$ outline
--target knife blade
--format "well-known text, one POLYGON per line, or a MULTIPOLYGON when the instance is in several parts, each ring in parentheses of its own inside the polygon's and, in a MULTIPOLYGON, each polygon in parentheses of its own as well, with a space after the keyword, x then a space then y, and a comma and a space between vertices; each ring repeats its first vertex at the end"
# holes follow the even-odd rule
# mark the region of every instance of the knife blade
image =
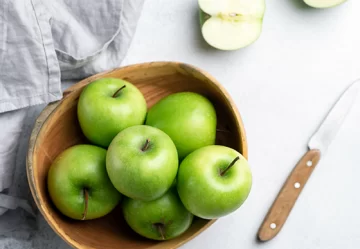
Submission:
POLYGON ((272 205, 258 231, 258 239, 261 241, 267 241, 275 237, 281 230, 287 219, 301 192, 319 161, 325 154, 328 148, 340 129, 343 122, 350 111, 358 95, 360 87, 360 78, 352 83, 350 85, 339 98, 328 113, 323 121, 311 137, 308 143, 308 150, 298 162, 288 177, 272 205))
POLYGON ((352 107, 358 93, 360 84, 360 80, 357 80, 348 87, 337 102, 335 104, 322 123, 313 135, 309 141, 308 145, 309 149, 317 149, 321 151, 322 155, 324 155, 328 147, 329 146, 339 130, 345 118, 352 107))

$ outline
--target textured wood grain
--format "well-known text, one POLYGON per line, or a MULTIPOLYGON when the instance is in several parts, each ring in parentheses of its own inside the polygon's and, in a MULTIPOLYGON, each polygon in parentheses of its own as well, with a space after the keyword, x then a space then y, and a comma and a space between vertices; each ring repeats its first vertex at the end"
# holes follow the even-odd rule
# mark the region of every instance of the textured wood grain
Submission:
POLYGON ((218 114, 218 123, 217 144, 223 144, 238 150, 247 158, 248 154, 244 127, 237 109, 229 95, 217 81, 205 72, 186 64, 166 62, 155 62, 129 66, 95 75, 76 84, 65 91, 63 99, 46 107, 37 119, 31 136, 27 160, 27 171, 29 184, 35 201, 38 208, 52 228, 68 243, 75 248, 88 249, 104 249, 129 248, 133 249, 148 248, 156 249, 165 248, 176 248, 199 234, 212 224, 216 220, 195 219, 190 229, 180 237, 164 242, 158 242, 145 239, 135 234, 126 224, 118 208, 108 215, 100 219, 88 221, 74 221, 63 216, 53 206, 48 195, 46 184, 47 172, 52 162, 60 152, 73 145, 87 142, 78 124, 76 111, 78 98, 84 86, 97 79, 105 77, 113 77, 128 80, 138 87, 145 97, 149 108, 162 98, 172 93, 183 91, 193 91, 203 94, 213 102, 218 114))
POLYGON ((320 152, 317 150, 310 150, 304 155, 295 167, 285 183, 282 188, 270 209, 263 222, 260 228, 258 233, 258 237, 261 241, 265 241, 269 240, 273 238, 279 233, 286 221, 301 192, 320 159, 320 152))

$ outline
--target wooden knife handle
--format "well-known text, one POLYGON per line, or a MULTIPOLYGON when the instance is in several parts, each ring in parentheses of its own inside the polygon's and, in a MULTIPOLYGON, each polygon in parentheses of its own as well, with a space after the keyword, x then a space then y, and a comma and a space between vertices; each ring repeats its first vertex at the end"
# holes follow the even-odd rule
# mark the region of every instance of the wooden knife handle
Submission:
POLYGON ((258 236, 259 240, 264 241, 270 240, 276 236, 280 231, 287 219, 294 205, 300 194, 311 174, 320 160, 320 150, 310 150, 302 157, 289 176, 278 195, 265 218, 258 232, 258 236))

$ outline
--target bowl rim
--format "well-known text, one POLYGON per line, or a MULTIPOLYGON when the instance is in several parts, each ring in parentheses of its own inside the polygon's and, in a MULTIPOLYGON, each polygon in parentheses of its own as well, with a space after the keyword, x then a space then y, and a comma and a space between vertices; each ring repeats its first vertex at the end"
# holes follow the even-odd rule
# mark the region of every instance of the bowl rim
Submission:
MULTIPOLYGON (((136 67, 144 68, 151 67, 179 66, 186 71, 195 71, 208 79, 210 84, 217 88, 225 98, 228 104, 231 108, 231 114, 235 116, 238 129, 241 135, 240 145, 242 149, 242 154, 248 161, 248 149, 246 133, 242 119, 238 110, 232 98, 225 88, 211 75, 198 67, 183 62, 167 61, 155 61, 153 62, 146 62, 121 66, 117 68, 98 73, 83 79, 75 83, 64 91, 62 99, 48 104, 41 112, 35 121, 28 144, 28 151, 26 157, 26 170, 28 183, 35 203, 44 218, 55 233, 63 239, 66 243, 74 248, 78 248, 95 249, 95 248, 82 245, 77 241, 72 239, 67 233, 55 225, 55 221, 51 215, 45 211, 42 198, 37 195, 38 187, 35 180, 33 159, 35 147, 37 143, 37 139, 42 132, 43 126, 47 123, 54 113, 61 105, 66 98, 73 92, 97 79, 102 78, 111 73, 117 71, 127 71, 132 70, 136 67)), ((208 221, 202 228, 185 239, 175 244, 173 248, 177 248, 191 240, 204 231, 214 223, 216 219, 208 221)), ((151 247, 152 249, 158 248, 158 244, 151 247)))

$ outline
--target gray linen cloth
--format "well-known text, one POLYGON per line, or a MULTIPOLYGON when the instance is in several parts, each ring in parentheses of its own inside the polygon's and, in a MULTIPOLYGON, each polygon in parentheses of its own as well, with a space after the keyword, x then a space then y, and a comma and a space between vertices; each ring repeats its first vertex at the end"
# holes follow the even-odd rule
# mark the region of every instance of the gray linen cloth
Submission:
MULTIPOLYGON (((36 231, 34 225, 39 224, 40 216, 37 221, 33 209, 29 203, 31 197, 25 173, 25 161, 28 141, 35 119, 47 103, 61 99, 62 95, 62 90, 74 82, 85 77, 120 66, 124 59, 132 40, 142 8, 144 0, 110 0, 104 1, 88 0, 0 0, 0 237, 14 236, 23 239, 29 238, 31 231, 36 231)), ((9 245, 13 238, 0 240, 0 247, 15 248, 15 244, 9 245)), ((40 223, 40 227, 48 227, 40 223)), ((26 248, 23 244, 20 248, 26 248)), ((49 244, 45 247, 51 248, 49 244)))

